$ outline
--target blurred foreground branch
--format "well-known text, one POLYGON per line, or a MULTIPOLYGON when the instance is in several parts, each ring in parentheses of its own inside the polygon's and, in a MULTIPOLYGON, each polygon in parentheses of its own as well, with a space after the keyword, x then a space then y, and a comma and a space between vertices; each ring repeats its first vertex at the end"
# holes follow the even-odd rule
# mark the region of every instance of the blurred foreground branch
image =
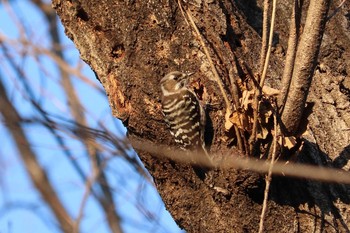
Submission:
POLYGON ((0 112, 6 125, 12 136, 16 144, 17 148, 27 170, 34 184, 37 189, 41 194, 46 203, 49 205, 57 219, 60 224, 60 227, 64 232, 71 233, 73 229, 73 221, 67 212, 57 195, 49 180, 45 171, 37 161, 37 157, 35 153, 31 148, 30 144, 20 124, 21 118, 16 109, 8 98, 7 94, 2 82, 2 77, 0 77, 0 112))
MULTIPOLYGON (((260 173, 268 173, 270 169, 270 162, 265 160, 260 160, 250 157, 245 157, 237 151, 237 153, 224 156, 224 159, 220 160, 214 160, 214 166, 206 161, 204 155, 195 153, 190 155, 182 150, 154 144, 149 142, 137 141, 133 139, 132 144, 136 149, 150 153, 155 156, 160 157, 165 157, 172 160, 184 163, 200 165, 206 167, 210 167, 213 169, 219 168, 224 169, 231 169, 229 168, 254 171, 260 173)), ((270 172, 275 175, 286 176, 330 182, 350 184, 350 173, 344 171, 344 170, 327 167, 322 167, 310 165, 277 161, 276 160, 270 172)), ((312 147, 312 146, 309 142, 305 142, 305 146, 312 147)))

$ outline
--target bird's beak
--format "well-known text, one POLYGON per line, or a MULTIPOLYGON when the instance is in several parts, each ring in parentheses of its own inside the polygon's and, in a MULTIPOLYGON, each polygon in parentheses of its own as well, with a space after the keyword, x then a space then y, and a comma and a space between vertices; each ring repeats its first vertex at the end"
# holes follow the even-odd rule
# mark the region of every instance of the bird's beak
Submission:
POLYGON ((184 78, 186 81, 186 86, 190 81, 191 83, 191 77, 189 76, 191 76, 196 72, 188 72, 186 73, 185 74, 184 78))

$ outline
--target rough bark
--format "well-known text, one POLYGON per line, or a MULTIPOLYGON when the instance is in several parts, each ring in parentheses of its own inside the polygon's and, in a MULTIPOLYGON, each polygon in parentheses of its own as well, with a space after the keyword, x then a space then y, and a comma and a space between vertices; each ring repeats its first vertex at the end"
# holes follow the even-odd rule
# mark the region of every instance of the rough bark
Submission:
MULTIPOLYGON (((167 129, 160 110, 160 96, 159 81, 167 72, 175 70, 197 72, 193 75, 205 86, 205 100, 222 106, 209 112, 212 127, 211 152, 217 154, 230 153, 237 157, 237 150, 229 147, 224 130, 225 110, 219 89, 212 78, 208 62, 197 39, 175 0, 145 1, 89 0, 73 1, 53 0, 53 4, 65 28, 67 34, 77 46, 83 59, 92 67, 106 91, 114 115, 123 121, 128 130, 129 140, 142 140, 174 146, 173 140, 167 129)), ((264 187, 264 176, 247 171, 227 170, 223 171, 219 169, 211 173, 214 188, 209 187, 195 175, 190 166, 154 157, 143 151, 137 152, 153 178, 158 190, 170 212, 179 226, 190 232, 257 232, 264 187), (227 191, 221 193, 219 188, 227 191)), ((312 133, 305 142, 303 149, 298 158, 300 162, 331 166, 333 158, 337 167, 345 167, 349 156, 349 100, 346 92, 349 69, 350 34, 347 29, 350 22, 344 10, 328 22, 320 59, 321 66, 310 89, 309 101, 315 102, 314 109, 310 117, 309 127, 312 133), (334 159, 341 153, 341 157, 334 159)), ((251 78, 253 73, 258 71, 260 46, 261 40, 259 36, 262 18, 259 1, 206 1, 196 0, 183 5, 190 10, 205 40, 215 64, 226 86, 230 86, 228 73, 233 63, 237 64, 239 77, 251 78)), ((291 179, 283 177, 274 177, 272 185, 265 225, 266 232, 349 231, 349 199, 347 192, 349 187, 344 185, 331 185, 312 181, 291 179)), ((270 63, 268 84, 277 88, 283 69, 284 51, 286 47, 292 3, 281 2, 277 12, 276 39, 274 52, 270 63)), ((344 7, 349 11, 349 2, 344 7)))

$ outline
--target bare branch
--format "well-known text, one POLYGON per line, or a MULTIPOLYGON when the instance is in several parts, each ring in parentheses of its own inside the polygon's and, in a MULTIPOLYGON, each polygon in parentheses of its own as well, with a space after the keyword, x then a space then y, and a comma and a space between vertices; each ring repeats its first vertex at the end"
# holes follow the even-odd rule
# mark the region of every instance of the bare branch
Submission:
MULTIPOLYGON (((152 154, 152 156, 156 156, 162 158, 168 158, 178 162, 187 163, 194 163, 203 167, 227 169, 231 168, 255 171, 259 173, 267 173, 270 168, 270 164, 265 161, 252 158, 241 158, 244 156, 238 152, 225 155, 225 159, 219 161, 214 159, 212 164, 208 163, 204 158, 206 157, 202 154, 194 153, 190 156, 182 150, 178 149, 142 141, 132 138, 132 146, 138 150, 147 152, 152 154)), ((333 182, 346 184, 350 184, 350 174, 340 169, 335 169, 331 168, 308 165, 278 161, 277 160, 271 170, 273 175, 280 175, 301 178, 323 181, 328 182, 333 182)))
POLYGON ((311 0, 308 11, 303 34, 301 36, 299 45, 297 50, 294 69, 290 87, 285 106, 282 115, 282 120, 288 133, 292 134, 296 134, 305 108, 305 105, 312 79, 314 70, 315 69, 325 27, 328 12, 331 0, 311 0))
POLYGON ((65 232, 70 233, 73 229, 73 221, 69 215, 58 197, 49 180, 46 173, 42 168, 38 162, 35 154, 32 150, 28 140, 20 124, 21 118, 16 110, 11 103, 6 94, 5 89, 2 83, 0 77, 0 111, 3 116, 5 122, 15 141, 21 157, 28 172, 34 184, 37 189, 41 194, 46 203, 50 206, 60 224, 61 229, 65 232))
POLYGON ((261 75, 260 84, 261 89, 264 85, 265 80, 266 76, 267 70, 269 63, 271 52, 273 38, 274 28, 276 13, 276 8, 277 0, 273 0, 273 4, 272 11, 271 21, 269 35, 268 46, 264 64, 264 67, 261 75))
MULTIPOLYGON (((272 44, 274 29, 276 10, 276 4, 277 0, 273 0, 272 13, 270 27, 269 39, 268 41, 267 52, 266 52, 262 50, 261 52, 265 54, 264 60, 264 64, 261 75, 260 79, 259 86, 255 87, 254 97, 253 108, 254 111, 253 116, 253 120, 252 133, 249 139, 250 148, 249 149, 249 153, 253 153, 252 152, 256 138, 257 132, 258 117, 259 109, 259 96, 261 96, 263 86, 266 78, 267 70, 270 58, 271 52, 272 44)), ((265 7, 268 8, 269 6, 268 2, 265 2, 264 6, 264 23, 264 27, 267 27, 267 23, 265 21, 268 18, 265 15, 269 11, 265 7)))
POLYGON ((270 186, 272 178, 272 171, 275 161, 276 157, 277 145, 277 138, 279 134, 279 130, 277 124, 277 115, 276 117, 277 111, 275 111, 274 114, 274 128, 273 143, 272 155, 271 157, 269 169, 265 179, 266 186, 265 187, 264 195, 263 206, 260 218, 259 231, 259 233, 265 232, 264 231, 264 222, 267 208, 267 204, 269 195, 270 186))
POLYGON ((232 109, 231 104, 228 98, 225 90, 222 81, 219 76, 213 62, 211 58, 208 50, 197 27, 190 12, 190 11, 187 10, 187 15, 192 26, 200 42, 208 60, 211 68, 211 70, 213 73, 216 81, 219 87, 225 102, 226 106, 226 114, 229 115, 228 113, 232 113, 232 109))
POLYGON ((91 177, 86 180, 85 189, 84 195, 82 200, 80 206, 79 210, 78 215, 75 222, 74 227, 73 233, 79 233, 80 223, 83 217, 84 211, 84 209, 86 205, 86 203, 92 191, 92 188, 97 179, 100 174, 100 169, 97 170, 93 169, 91 177))
POLYGON ((263 11, 263 16, 262 35, 262 43, 260 55, 260 70, 259 74, 262 74, 266 57, 268 41, 267 39, 268 29, 268 24, 269 16, 268 18, 269 6, 270 6, 269 1, 271 0, 264 0, 263 11))
MULTIPOLYGON (((122 232, 120 225, 120 218, 114 210, 115 209, 115 205, 112 194, 107 184, 107 180, 103 170, 99 166, 100 160, 101 160, 99 152, 96 148, 91 140, 87 140, 83 132, 79 132, 81 127, 77 127, 76 131, 77 130, 81 136, 80 139, 85 146, 86 150, 89 155, 91 159, 91 166, 94 171, 100 171, 98 180, 101 181, 97 184, 102 188, 102 196, 96 196, 103 208, 107 217, 107 219, 112 231, 116 233, 122 232)), ((82 105, 73 85, 69 73, 67 72, 59 66, 58 66, 60 73, 62 86, 67 96, 68 101, 71 112, 76 122, 81 125, 86 126, 87 122, 85 116, 84 109, 83 105, 82 105)), ((55 54, 63 60, 65 60, 64 55, 61 49, 61 43, 57 26, 57 19, 55 11, 52 8, 48 9, 46 4, 39 0, 32 1, 40 8, 47 19, 49 23, 49 27, 51 38, 53 45, 52 49, 54 54, 55 54)))
POLYGON ((278 99, 278 101, 279 107, 283 108, 288 94, 291 80, 293 72, 294 65, 297 47, 297 44, 299 36, 299 31, 300 23, 301 11, 299 3, 299 0, 294 0, 294 4, 291 17, 290 24, 289 34, 288 45, 286 56, 286 60, 282 77, 281 84, 281 94, 278 99))

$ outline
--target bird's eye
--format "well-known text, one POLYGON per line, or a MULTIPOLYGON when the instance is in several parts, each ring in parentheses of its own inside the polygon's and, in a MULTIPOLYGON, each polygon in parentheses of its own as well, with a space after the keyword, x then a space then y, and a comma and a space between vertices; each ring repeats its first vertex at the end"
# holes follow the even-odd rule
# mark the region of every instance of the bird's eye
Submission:
POLYGON ((178 76, 174 76, 173 80, 178 81, 179 79, 179 77, 178 76))

